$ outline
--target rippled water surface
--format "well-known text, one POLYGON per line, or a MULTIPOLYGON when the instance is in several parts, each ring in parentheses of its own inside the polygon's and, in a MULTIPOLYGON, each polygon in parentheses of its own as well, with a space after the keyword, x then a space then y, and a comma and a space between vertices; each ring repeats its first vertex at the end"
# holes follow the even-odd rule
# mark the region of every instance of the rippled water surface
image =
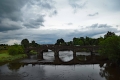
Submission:
MULTIPOLYGON (((34 64, 23 64, 18 62, 16 63, 10 63, 0 66, 0 80, 120 80, 120 70, 116 68, 111 67, 106 64, 87 64, 83 65, 79 64, 75 65, 50 65, 34 64)), ((72 54, 74 54, 70 51, 61 51, 63 52, 59 52, 59 57, 64 61, 68 61, 72 59, 73 58, 72 54)), ((50 61, 54 60, 54 53, 52 52, 47 52, 45 53, 44 54, 44 59, 50 61)), ((78 52, 77 55, 81 55, 83 54, 90 55, 89 53, 85 53, 85 52, 82 53, 78 52)), ((33 56, 32 55, 31 60, 35 60, 36 58, 37 57, 33 56)))

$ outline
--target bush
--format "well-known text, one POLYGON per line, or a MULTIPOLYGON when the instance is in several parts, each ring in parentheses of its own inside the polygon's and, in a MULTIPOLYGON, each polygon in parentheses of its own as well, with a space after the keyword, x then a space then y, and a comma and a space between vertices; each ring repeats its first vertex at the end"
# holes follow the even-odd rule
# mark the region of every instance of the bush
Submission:
POLYGON ((17 44, 15 44, 9 47, 11 48, 8 49, 8 53, 11 55, 23 54, 24 52, 23 47, 17 44))

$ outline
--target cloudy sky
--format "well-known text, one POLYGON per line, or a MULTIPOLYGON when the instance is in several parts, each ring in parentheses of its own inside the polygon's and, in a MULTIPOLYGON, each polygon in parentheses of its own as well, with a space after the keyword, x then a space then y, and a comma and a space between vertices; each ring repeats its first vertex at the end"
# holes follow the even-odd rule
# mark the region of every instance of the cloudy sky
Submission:
POLYGON ((20 43, 22 39, 28 38, 30 42, 33 40, 40 44, 45 44, 49 43, 50 44, 55 43, 57 39, 63 38, 66 41, 71 41, 73 37, 83 37, 87 36, 95 38, 102 36, 109 31, 115 32, 116 34, 120 35, 120 0, 0 0, 0 44, 7 44, 20 43))

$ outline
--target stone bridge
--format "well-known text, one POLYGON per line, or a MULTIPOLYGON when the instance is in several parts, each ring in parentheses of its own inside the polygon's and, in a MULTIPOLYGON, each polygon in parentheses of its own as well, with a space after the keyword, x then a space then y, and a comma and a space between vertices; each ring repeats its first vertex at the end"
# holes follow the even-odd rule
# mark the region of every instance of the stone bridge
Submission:
POLYGON ((76 58, 76 52, 83 51, 87 51, 91 52, 91 55, 93 55, 93 53, 98 51, 99 47, 100 46, 70 46, 56 45, 41 45, 43 46, 35 47, 30 47, 25 49, 25 53, 29 55, 29 52, 32 50, 36 51, 38 54, 38 59, 43 59, 43 52, 47 50, 52 50, 54 52, 55 60, 58 60, 59 58, 59 51, 63 51, 68 50, 73 51, 73 59, 76 58))

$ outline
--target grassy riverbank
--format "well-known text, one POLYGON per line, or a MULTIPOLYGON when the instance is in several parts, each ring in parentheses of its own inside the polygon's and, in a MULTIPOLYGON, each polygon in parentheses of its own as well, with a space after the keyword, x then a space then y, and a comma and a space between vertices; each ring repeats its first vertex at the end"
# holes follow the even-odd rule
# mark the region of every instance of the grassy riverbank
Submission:
POLYGON ((0 63, 13 61, 16 60, 21 59, 27 57, 27 55, 25 54, 12 55, 9 55, 8 51, 6 50, 1 50, 0 53, 0 63))

